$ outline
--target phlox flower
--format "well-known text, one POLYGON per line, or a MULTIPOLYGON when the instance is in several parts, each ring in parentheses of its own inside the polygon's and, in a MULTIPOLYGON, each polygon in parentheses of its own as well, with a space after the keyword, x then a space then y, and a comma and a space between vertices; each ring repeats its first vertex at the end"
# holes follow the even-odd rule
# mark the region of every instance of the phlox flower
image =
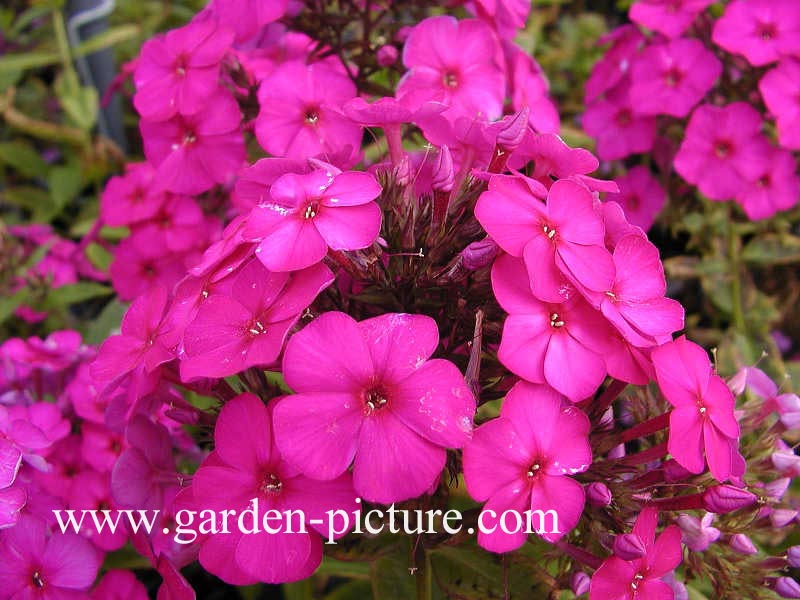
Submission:
POLYGON ((706 48, 701 41, 693 38, 681 38, 662 44, 653 44, 644 49, 634 61, 631 74, 630 98, 637 112, 646 115, 665 114, 681 118, 686 116, 711 88, 722 72, 722 64, 711 51, 706 48))
POLYGON ((684 310, 680 303, 664 296, 666 289, 666 281, 658 249, 644 237, 636 234, 630 234, 621 239, 614 248, 613 257, 616 273, 613 285, 605 293, 601 301, 600 311, 620 332, 629 343, 642 348, 670 341, 672 333, 683 328, 684 310))
POLYGON ((793 150, 800 150, 800 104, 797 100, 800 95, 800 60, 792 58, 784 58, 777 66, 766 73, 759 82, 759 89, 762 97, 768 109, 776 118, 779 143, 785 148, 793 150))
POLYGON ((528 131, 522 142, 509 159, 509 165, 513 168, 519 168, 532 161, 533 169, 531 176, 549 188, 553 182, 553 178, 565 178, 577 175, 584 175, 595 171, 599 165, 597 158, 590 152, 581 148, 572 148, 564 142, 561 137, 553 133, 544 133, 540 134, 528 131))
POLYGON ((472 0, 465 5, 474 14, 494 27, 500 37, 513 40, 519 29, 524 28, 531 9, 531 3, 525 0, 472 0))
POLYGON ((91 600, 148 600, 147 590, 143 583, 138 580, 132 571, 117 569, 113 569, 106 572, 98 584, 92 591, 90 596, 91 600))
POLYGON ((458 369, 449 361, 429 358, 439 343, 438 329, 433 319, 421 315, 388 314, 358 322, 341 312, 328 312, 317 318, 289 340, 283 360, 283 371, 286 382, 296 393, 279 401, 274 415, 276 441, 284 457, 311 478, 329 480, 338 477, 353 463, 354 487, 359 496, 373 502, 387 503, 397 502, 421 495, 433 486, 445 465, 447 448, 461 448, 471 436, 475 400, 458 369))
POLYGON ((316 156, 343 167, 353 164, 359 151, 363 129, 341 113, 341 106, 357 95, 355 86, 346 74, 323 62, 308 64, 295 59, 281 65, 261 81, 258 94, 260 109, 255 126, 255 134, 261 146, 273 156, 300 159, 316 156))
POLYGON ((177 115, 168 120, 158 122, 142 120, 140 124, 145 156, 156 168, 155 180, 158 188, 181 194, 195 195, 206 191, 216 184, 225 182, 240 169, 246 158, 243 137, 240 129, 241 115, 238 104, 228 91, 220 90, 204 101, 202 107, 192 115, 177 115))
POLYGON ((155 191, 153 180, 155 172, 152 166, 147 162, 127 164, 123 175, 113 177, 107 182, 102 194, 100 208, 102 221, 106 224, 113 227, 124 226, 152 218, 158 211, 165 199, 164 194, 155 191))
POLYGON ((752 66, 762 66, 778 60, 781 56, 800 55, 800 6, 793 0, 734 0, 726 6, 724 14, 715 23, 711 39, 718 45, 729 52, 743 55, 752 66))
POLYGON ((265 532, 263 523, 259 524, 260 533, 245 534, 235 527, 228 533, 211 534, 203 540, 198 559, 205 569, 231 583, 238 585, 259 582, 277 583, 300 580, 310 576, 320 563, 322 556, 321 534, 327 533, 328 517, 325 512, 340 509, 350 513, 358 508, 350 474, 342 474, 327 481, 312 480, 287 461, 275 443, 274 437, 280 427, 273 419, 273 411, 253 394, 243 394, 227 402, 222 408, 214 431, 215 451, 203 461, 192 480, 192 491, 198 506, 215 511, 235 509, 239 515, 254 499, 258 500, 258 512, 263 516, 269 510, 301 512, 305 517, 305 530, 301 531, 296 515, 291 523, 270 521, 270 527, 281 527, 278 533, 265 532))
POLYGON ((53 444, 67 436, 70 431, 70 423, 65 419, 57 406, 49 402, 39 402, 31 405, 14 405, 7 407, 0 405, 0 488, 10 486, 14 481, 23 462, 41 471, 47 470, 48 466, 45 457, 53 444))
POLYGON ((669 38, 675 38, 679 36, 691 25, 698 15, 714 2, 714 0, 638 0, 630 7, 629 16, 633 22, 663 34, 669 38))
POLYGON ((618 193, 609 193, 605 200, 617 202, 624 210, 628 222, 641 228, 646 231, 651 227, 656 217, 666 203, 666 193, 657 180, 647 168, 638 164, 630 169, 624 176, 614 178, 620 189, 618 193))
POLYGON ((218 26, 212 19, 198 19, 184 26, 155 37, 146 42, 142 48, 134 76, 137 92, 134 97, 134 105, 144 120, 161 121, 171 118, 177 113, 188 115, 196 113, 202 109, 209 98, 219 86, 220 62, 233 41, 233 30, 218 26))
POLYGON ((304 174, 311 171, 312 167, 307 160, 268 157, 261 159, 239 172, 231 197, 232 204, 243 214, 249 213, 251 209, 260 204, 269 201, 269 189, 276 180, 287 173, 304 174))
POLYGON ((699 346, 682 336, 676 340, 663 345, 653 351, 652 358, 658 384, 664 396, 675 407, 670 414, 670 427, 668 443, 668 451, 677 462, 692 473, 700 473, 704 470, 703 449, 711 473, 720 483, 743 472, 744 464, 738 452, 739 425, 734 414, 734 396, 723 380, 715 373, 705 351, 699 346))
POLYGON ((683 140, 674 160, 675 169, 686 181, 697 186, 702 193, 713 200, 724 201, 735 196, 746 179, 759 169, 766 161, 764 154, 766 141, 760 133, 762 123, 759 113, 748 103, 736 102, 723 107, 704 104, 695 109, 690 118, 683 140))
POLYGON ((3 532, 0 544, 0 587, 5 597, 14 600, 26 600, 31 599, 54 600, 83 597, 94 581, 101 563, 100 555, 87 540, 74 533, 54 533, 48 537, 44 521, 34 517, 25 517, 14 527, 3 532))
POLYGON ((800 177, 798 177, 796 161, 792 153, 781 148, 770 147, 765 145, 764 154, 765 160, 758 165, 759 169, 749 174, 748 179, 737 193, 735 200, 741 205, 750 220, 756 220, 768 218, 781 211, 787 210, 795 206, 800 200, 800 177))
MULTIPOLYGON (((112 517, 117 513, 118 506, 113 500, 110 485, 110 472, 102 473, 92 470, 84 470, 74 475, 69 494, 66 498, 66 507, 79 513, 83 510, 109 510, 112 517)), ((81 528, 80 534, 91 542, 98 550, 107 551, 117 550, 126 544, 128 536, 128 531, 123 525, 113 532, 109 529, 97 530, 86 522, 81 528)))
POLYGON ((624 81, 601 98, 588 104, 582 118, 582 124, 585 131, 597 140, 597 156, 602 160, 617 160, 633 154, 649 152, 654 146, 656 130, 656 117, 638 113, 636 104, 630 98, 630 83, 624 81))
MULTIPOLYGON (((531 518, 533 527, 542 531, 541 536, 551 542, 559 540, 577 525, 585 503, 585 493, 581 485, 568 476, 585 471, 593 461, 588 439, 590 424, 587 416, 574 406, 566 406, 563 397, 548 387, 519 382, 510 391, 503 402, 499 417, 478 427, 463 452, 463 469, 468 492, 476 501, 485 502, 483 512, 494 511, 496 517, 508 510, 514 510, 524 517, 525 511, 554 511, 557 515, 557 532, 548 516, 538 523, 536 517, 531 518)), ((527 536, 525 528, 514 534, 505 533, 499 527, 491 533, 481 530, 478 534, 478 545, 493 552, 509 552, 522 546, 527 536)))
POLYGON ((487 232, 506 252, 516 257, 523 257, 530 281, 531 292, 540 300, 555 303, 567 300, 565 279, 582 288, 597 292, 608 290, 614 276, 613 260, 604 245, 604 228, 602 218, 595 209, 593 197, 586 187, 573 181, 557 180, 546 193, 546 204, 539 199, 544 189, 538 182, 521 177, 494 176, 490 181, 488 191, 482 194, 475 207, 475 216, 487 232))
POLYGON ((0 486, 0 531, 7 528, 15 526, 18 522, 20 518, 22 509, 24 508, 27 501, 27 494, 24 487, 18 483, 5 487, 0 486))
POLYGON ((677 517, 676 521, 682 532, 682 541, 689 549, 695 552, 701 552, 706 550, 711 544, 719 539, 721 535, 721 530, 711 526, 715 517, 714 513, 707 512, 701 519, 691 515, 686 514, 682 514, 677 517))
POLYGON ((606 375, 606 367, 603 357, 613 340, 612 331, 602 314, 594 309, 579 295, 573 295, 568 301, 558 304, 548 304, 538 299, 531 293, 522 261, 509 256, 503 256, 496 260, 492 270, 492 287, 499 303, 509 314, 505 321, 498 356, 501 362, 512 372, 533 383, 546 383, 575 402, 582 400, 594 393, 606 375))
POLYGON ((600 38, 598 44, 611 44, 595 64, 585 85, 585 101, 589 103, 594 101, 606 92, 617 86, 629 72, 634 58, 645 42, 645 37, 635 25, 627 24, 619 27, 600 38))
POLYGON ((285 0, 272 0, 265 2, 258 0, 213 0, 208 9, 220 24, 235 30, 237 43, 249 40, 255 36, 261 28, 280 19, 286 13, 289 2, 285 0))
POLYGON ((425 19, 415 26, 406 40, 403 51, 403 64, 409 69, 397 86, 397 97, 413 107, 428 101, 442 102, 450 107, 444 114, 450 119, 459 116, 486 121, 492 121, 502 116, 505 81, 502 65, 502 51, 494 34, 489 26, 477 19, 458 20, 451 16, 444 15, 425 19))
POLYGON ((275 273, 267 271, 258 260, 251 259, 235 277, 228 292, 214 292, 199 306, 195 318, 186 328, 183 339, 183 354, 180 366, 182 378, 187 381, 198 377, 225 377, 244 370, 248 367, 270 365, 278 358, 288 331, 320 292, 333 281, 333 273, 322 263, 294 273, 275 273))
POLYGON ((380 230, 382 213, 374 199, 380 195, 382 189, 372 174, 354 171, 342 173, 333 168, 315 170, 305 175, 289 173, 278 178, 270 187, 269 197, 250 212, 243 235, 244 239, 259 242, 255 254, 267 269, 277 272, 294 271, 308 267, 321 261, 330 250, 354 250, 368 247, 374 242, 380 230))
POLYGON ((525 107, 529 108, 529 123, 537 132, 557 134, 560 128, 560 119, 557 108, 549 95, 549 84, 541 68, 532 56, 511 41, 503 40, 503 49, 506 57, 508 84, 511 90, 512 107, 518 111, 525 107))
POLYGON ((589 596, 589 600, 671 600, 675 597, 672 587, 662 579, 677 567, 682 561, 681 532, 677 526, 671 524, 656 539, 656 532, 658 513, 656 509, 645 507, 636 519, 631 535, 638 539, 644 550, 644 555, 640 558, 626 560, 618 556, 613 556, 604 561, 592 578, 589 596))

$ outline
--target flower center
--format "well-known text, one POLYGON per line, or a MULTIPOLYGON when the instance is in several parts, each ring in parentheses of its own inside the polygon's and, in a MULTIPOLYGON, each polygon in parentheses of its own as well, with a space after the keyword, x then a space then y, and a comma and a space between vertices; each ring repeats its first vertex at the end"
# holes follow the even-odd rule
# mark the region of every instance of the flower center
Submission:
POLYGON ((41 589, 45 587, 45 582, 38 570, 31 575, 31 580, 33 584, 36 588, 41 589))
POLYGON ((554 312, 550 316, 550 326, 554 328, 558 328, 562 327, 566 324, 559 315, 559 314, 554 312))
POLYGON ((637 573, 634 577, 631 583, 631 587, 632 591, 636 592, 638 590, 640 583, 644 578, 642 574, 637 573))
POLYGON ((185 77, 186 73, 187 62, 188 62, 186 54, 181 54, 176 58, 175 65, 175 73, 180 77, 185 77))
POLYGON ((683 77, 683 75, 680 71, 675 68, 671 68, 664 75, 664 81, 668 87, 675 87, 680 84, 683 77))
POLYGON ((552 240, 555 237, 557 232, 555 228, 551 227, 550 225, 544 224, 542 227, 542 229, 545 234, 548 238, 552 240))
POLYGON ((774 23, 759 23, 756 28, 756 32, 759 37, 764 41, 769 41, 775 38, 777 33, 777 30, 774 23))
POLYGON ((729 141, 725 140, 717 140, 714 145, 714 152, 717 158, 724 159, 728 157, 731 153, 733 149, 732 145, 729 141))
POLYGON ((193 130, 188 130, 184 132, 182 143, 184 145, 190 145, 194 144, 197 140, 197 136, 193 130))
POLYGON ((537 475, 541 468, 541 465, 538 463, 534 463, 536 464, 531 465, 526 474, 526 476, 530 479, 532 479, 537 475))
POLYGON ((303 214, 303 218, 307 220, 312 219, 318 214, 319 210, 319 205, 317 201, 312 201, 307 205, 303 214))
POLYGON ((758 179, 757 182, 757 186, 763 188, 767 188, 771 186, 771 178, 769 174, 765 174, 765 175, 758 179))
POLYGON ((267 329, 257 318, 248 324, 247 330, 248 334, 253 337, 266 333, 267 329))
POLYGON ((282 483, 278 476, 272 473, 267 473, 264 478, 259 489, 263 493, 271 495, 278 495, 282 490, 282 483))
POLYGON ((380 385, 367 390, 364 394, 364 413, 368 416, 385 407, 388 403, 387 395, 384 389, 380 385))
POLYGON ((458 87, 458 77, 456 73, 452 71, 446 71, 443 76, 442 80, 445 86, 450 88, 454 88, 458 87))
POLYGON ((616 123, 620 126, 624 127, 630 125, 632 121, 632 113, 629 108, 624 108, 616 113, 615 117, 616 123))
POLYGON ((318 122, 319 118, 318 112, 316 108, 308 108, 304 114, 304 122, 309 125, 314 125, 318 122))

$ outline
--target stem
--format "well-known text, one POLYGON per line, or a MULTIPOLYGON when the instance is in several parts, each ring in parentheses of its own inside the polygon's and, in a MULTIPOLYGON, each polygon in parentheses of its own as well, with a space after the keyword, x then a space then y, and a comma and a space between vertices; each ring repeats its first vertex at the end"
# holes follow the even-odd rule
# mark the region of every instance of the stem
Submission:
POLYGON ((574 546, 562 540, 560 540, 554 543, 554 546, 575 560, 594 569, 598 569, 602 563, 602 559, 580 548, 574 546))
POLYGON ((703 494, 698 493, 672 498, 667 498, 652 500, 647 504, 656 508, 661 511, 690 510, 703 508, 703 494))
POLYGON ((631 466, 644 464, 663 457, 668 453, 667 442, 665 442, 624 457, 618 460, 619 464, 629 465, 631 466))
POLYGON ((432 596, 432 571, 430 561, 429 553, 423 549, 422 553, 424 557, 424 564, 421 570, 418 572, 415 580, 416 584, 416 596, 417 600, 431 600, 432 596))
POLYGON ((627 386, 626 382, 614 379, 599 397, 595 400, 591 398, 580 403, 577 405, 583 410, 591 409, 595 414, 602 415, 605 411, 627 386))
POLYGON ((745 332, 746 328, 742 300, 742 294, 740 274, 741 270, 740 243, 734 225, 732 211, 729 204, 727 215, 728 248, 729 256, 729 264, 731 279, 731 286, 732 314, 734 327, 741 332, 745 332))
POLYGON ((665 413, 646 421, 638 424, 623 432, 619 438, 619 443, 625 443, 643 437, 647 436, 667 428, 669 424, 670 413, 665 413))

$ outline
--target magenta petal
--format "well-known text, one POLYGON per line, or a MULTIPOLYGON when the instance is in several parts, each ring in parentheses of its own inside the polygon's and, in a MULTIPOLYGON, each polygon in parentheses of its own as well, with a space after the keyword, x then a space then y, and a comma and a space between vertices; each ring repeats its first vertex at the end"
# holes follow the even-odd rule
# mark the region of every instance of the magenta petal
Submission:
POLYGON ((541 202, 531 195, 511 197, 501 193, 490 190, 480 196, 475 207, 475 215, 483 228, 498 244, 502 249, 515 257, 521 257, 524 247, 537 231, 536 227, 539 223, 544 207, 541 202))
POLYGON ((95 580, 101 562, 101 558, 90 542, 84 538, 74 533, 57 533, 48 540, 46 548, 41 558, 43 571, 48 574, 48 580, 53 587, 71 588, 77 590, 87 590, 95 580))
POLYGON ((636 574, 636 569, 633 564, 613 555, 605 561, 595 573, 591 580, 590 595, 590 600, 629 600, 630 585, 636 574))
POLYGON ((476 404, 472 392, 466 384, 463 375, 453 363, 442 359, 434 359, 426 362, 403 381, 397 383, 391 397, 389 408, 403 423, 422 437, 440 446, 451 448, 460 448, 468 441, 471 435, 476 404))
POLYGON ((471 497, 478 501, 484 501, 505 486, 519 480, 529 465, 531 453, 527 440, 519 436, 511 420, 503 418, 498 418, 483 424, 474 431, 472 440, 463 448, 463 470, 467 489, 471 497))
POLYGON ((592 245, 603 246, 605 233, 603 222, 599 214, 594 210, 594 201, 592 195, 587 188, 571 180, 562 179, 554 183, 549 190, 547 201, 548 214, 557 231, 558 238, 563 242, 578 244, 588 246, 592 245))
POLYGON ((326 189, 322 197, 323 206, 337 207, 363 205, 377 198, 381 193, 382 189, 372 174, 364 172, 351 171, 338 174, 326 189))
POLYGON ((17 487, 7 487, 4 489, 0 489, 0 530, 16 525, 19 519, 21 510, 25 505, 27 501, 27 495, 24 489, 17 487))
POLYGON ((735 406, 735 400, 733 394, 724 381, 717 374, 712 374, 704 401, 708 409, 711 421, 724 435, 730 438, 738 438, 740 434, 739 424, 734 414, 735 406))
MULTIPOLYGON (((214 510, 236 509, 237 511, 247 506, 250 500, 256 496, 259 484, 256 473, 251 473, 240 470, 232 466, 216 466, 207 458, 210 464, 207 466, 205 461, 196 472, 192 480, 192 487, 196 498, 202 498, 203 508, 214 510)), ((209 457, 215 457, 216 453, 212 453, 209 457)), ((218 457, 214 460, 219 461, 218 457)))
POLYGON ((327 252, 327 246, 324 239, 310 221, 293 215, 289 215, 284 218, 284 223, 274 229, 263 238, 259 247, 260 251, 258 257, 267 269, 278 272, 293 271, 303 269, 321 261, 327 252))
POLYGON ((501 408, 500 417, 511 420, 518 435, 527 449, 528 454, 527 459, 537 454, 548 454, 551 444, 555 438, 561 439, 558 426, 561 413, 563 396, 547 385, 537 385, 522 381, 514 385, 507 395, 501 408))
POLYGON ((317 295, 334 281, 334 276, 330 269, 321 262, 305 269, 293 273, 279 298, 268 309, 266 317, 269 322, 277 322, 289 320, 296 320, 305 309, 313 302, 317 295))
POLYGON ((592 395, 602 382, 606 374, 605 364, 601 356, 586 348, 566 332, 551 336, 544 359, 544 373, 547 383, 576 403, 592 395))
POLYGON ((541 537, 551 542, 555 542, 574 529, 580 519, 585 503, 585 492, 579 483, 568 477, 542 474, 535 481, 531 490, 530 510, 553 511, 558 515, 557 529, 549 516, 546 515, 543 523, 537 523, 538 519, 533 518, 534 529, 538 526, 542 531, 541 537))
POLYGON ((358 327, 363 337, 367 341, 375 372, 383 381, 394 382, 402 380, 419 367, 421 363, 432 355, 439 343, 439 331, 435 320, 427 316, 398 313, 390 313, 359 322, 358 327))
POLYGON ((368 346, 362 334, 362 324, 356 323, 354 319, 341 312, 326 312, 290 338, 284 354, 283 371, 286 382, 295 392, 341 392, 356 393, 368 384, 375 371, 368 346))
POLYGON ((9 486, 13 483, 15 479, 22 461, 22 454, 15 444, 11 442, 4 436, 0 438, 0 490, 9 486))
POLYGON ((640 301, 663 296, 666 290, 665 277, 658 250, 654 245, 645 238, 636 234, 630 234, 625 236, 616 244, 613 255, 616 268, 616 280, 614 286, 615 293, 628 301, 640 301))
POLYGON ((320 537, 314 533, 282 533, 276 534, 261 533, 253 535, 243 535, 236 548, 234 560, 244 573, 266 583, 280 583, 297 581, 309 577, 320 564, 322 556, 322 546, 320 537))
MULTIPOLYGON (((300 476, 288 480, 279 498, 276 508, 282 512, 288 510, 302 510, 308 527, 315 530, 325 537, 329 536, 329 528, 341 529, 343 523, 335 515, 331 525, 331 512, 338 510, 342 510, 351 515, 362 507, 355 501, 357 496, 353 488, 352 476, 348 473, 328 481, 320 481, 300 476)), ((333 536, 337 539, 345 533, 333 536)))
POLYGON ((677 462, 692 473, 701 473, 704 469, 702 437, 702 424, 697 406, 682 406, 674 409, 670 414, 670 429, 668 443, 668 451, 677 462))
POLYGON ((367 501, 388 504, 416 497, 430 489, 444 467, 446 456, 445 450, 428 442, 391 415, 375 415, 364 420, 359 438, 359 444, 354 464, 354 486, 357 493, 367 501))
POLYGON ((671 525, 666 528, 656 540, 652 548, 648 551, 649 576, 655 578, 661 577, 673 570, 682 562, 681 529, 675 525, 671 525))
POLYGON ((556 255, 556 265, 567 277, 576 283, 592 291, 603 292, 612 288, 615 272, 613 257, 604 246, 583 246, 564 242, 558 244, 556 255))
POLYGON ((529 281, 530 290, 537 299, 545 302, 560 303, 566 301, 566 296, 564 292, 567 287, 567 282, 565 277, 556 265, 556 248, 550 239, 544 235, 536 235, 524 248, 523 255, 529 281))
POLYGON ((346 471, 355 456, 358 443, 358 435, 363 418, 362 406, 358 398, 349 393, 318 392, 283 397, 275 406, 273 417, 276 443, 284 459, 293 464, 307 475, 316 479, 329 480, 337 477, 346 471))
POLYGON ((706 421, 703 425, 703 429, 706 458, 711 473, 718 481, 723 482, 727 480, 731 474, 733 458, 732 453, 733 450, 729 438, 717 429, 712 422, 706 421))
POLYGON ((540 315, 511 315, 505 320, 498 356, 500 362, 515 374, 529 381, 536 383, 545 383, 544 361, 551 338, 548 314, 540 315))
POLYGON ((354 250, 366 248, 374 242, 380 232, 382 216, 381 208, 374 201, 366 204, 356 206, 326 207, 321 208, 313 221, 314 226, 330 248, 334 250, 354 250))
POLYGON ((217 576, 228 584, 242 586, 256 584, 260 578, 245 573, 233 559, 236 549, 240 540, 245 535, 234 529, 231 533, 211 536, 203 543, 198 556, 200 564, 209 572, 217 576))
MULTIPOLYGON (((530 507, 530 497, 527 487, 520 482, 513 482, 503 487, 491 496, 481 512, 482 526, 478 532, 478 544, 485 549, 492 552, 501 553, 513 551, 522 546, 527 538, 527 525, 524 514, 530 507), (513 533, 507 533, 500 526, 502 514, 508 511, 521 515, 522 522, 520 530, 513 533)), ((505 528, 509 532, 513 531, 518 527, 515 518, 507 518, 505 528)))
POLYGON ((271 456, 271 426, 267 408, 261 400, 253 394, 245 393, 227 402, 220 412, 214 433, 215 449, 219 457, 225 462, 245 471, 257 472, 260 466, 269 463, 271 456))
MULTIPOLYGON (((529 282, 528 272, 525 263, 520 259, 507 255, 503 255, 496 260, 492 268, 492 286, 496 297, 502 308, 510 314, 546 314, 547 310, 540 300, 533 296, 529 282)), ((537 260, 544 260, 539 256, 537 260)))

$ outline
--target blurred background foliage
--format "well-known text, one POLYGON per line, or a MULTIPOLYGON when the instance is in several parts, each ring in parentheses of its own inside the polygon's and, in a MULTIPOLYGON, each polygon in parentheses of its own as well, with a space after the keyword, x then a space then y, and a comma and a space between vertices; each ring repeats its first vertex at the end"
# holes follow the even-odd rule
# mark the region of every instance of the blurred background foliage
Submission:
MULTIPOLYGON (((96 220, 103 183, 129 160, 140 160, 141 150, 136 117, 130 101, 131 83, 120 78, 117 115, 104 115, 99 105, 106 88, 97 89, 79 73, 80 60, 105 53, 119 71, 135 57, 141 44, 156 33, 183 24, 203 6, 203 0, 116 0, 105 31, 70 41, 68 2, 53 0, 6 0, 0 8, 0 340, 13 335, 44 335, 56 329, 75 328, 83 332, 88 343, 99 343, 118 325, 125 307, 113 298, 112 288, 102 281, 82 280, 54 289, 47 277, 35 274, 34 266, 47 254, 48 246, 25 248, 11 232, 15 226, 33 223, 48 224, 59 238, 71 240, 96 269, 107 269, 111 256, 100 243, 79 244, 96 220), (23 304, 49 313, 45 320, 31 324, 13 316, 23 304), (116 140, 100 130, 99 119, 116 119, 116 140)), ((791 375, 800 381, 800 210, 781 214, 767 221, 749 222, 735 205, 698 199, 672 178, 667 183, 670 200, 649 235, 661 250, 670 284, 669 293, 687 307, 686 335, 708 348, 715 348, 719 370, 726 377, 742 366, 756 363, 778 379, 791 375)), ((580 129, 584 84, 593 65, 603 51, 597 40, 624 21, 630 0, 536 0, 528 26, 517 41, 536 57, 547 75, 562 117, 562 135, 569 144, 593 149, 593 141, 580 129)), ((262 585, 234 591, 198 569, 191 581, 208 598, 280 598, 302 600, 334 589, 327 599, 413 597, 413 580, 405 569, 414 550, 401 546, 381 549, 381 555, 353 557, 342 547, 338 558, 328 557, 313 579, 279 588, 262 585)), ((441 597, 480 598, 501 597, 499 572, 507 568, 491 560, 484 564, 460 560, 461 547, 438 551, 428 558, 439 563, 435 572, 450 574, 433 587, 441 597)), ((121 239, 126 231, 105 229, 99 241, 121 239)), ((610 166, 601 165, 601 176, 611 176, 610 166)), ((514 581, 510 585, 523 589, 530 582, 514 581)), ((629 167, 648 158, 632 158, 629 167)))

